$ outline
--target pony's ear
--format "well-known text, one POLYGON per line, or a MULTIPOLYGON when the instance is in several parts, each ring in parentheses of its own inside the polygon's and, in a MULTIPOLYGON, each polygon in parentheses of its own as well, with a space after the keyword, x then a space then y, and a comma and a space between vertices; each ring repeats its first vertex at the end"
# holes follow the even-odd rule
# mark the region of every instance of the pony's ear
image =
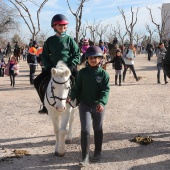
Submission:
POLYGON ((52 68, 51 70, 52 78, 57 72, 55 68, 52 68))
POLYGON ((66 76, 69 76, 70 75, 70 71, 68 70, 65 71, 66 76))

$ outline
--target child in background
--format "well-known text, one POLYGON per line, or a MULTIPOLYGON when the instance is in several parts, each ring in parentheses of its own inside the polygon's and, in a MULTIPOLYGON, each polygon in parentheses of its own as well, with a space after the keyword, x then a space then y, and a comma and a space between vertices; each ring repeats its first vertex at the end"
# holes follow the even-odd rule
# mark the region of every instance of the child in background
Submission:
POLYGON ((81 57, 81 61, 80 62, 81 64, 85 62, 86 58, 85 60, 85 54, 87 49, 90 47, 89 43, 90 42, 86 39, 83 40, 83 45, 81 49, 82 56, 81 57))
POLYGON ((99 67, 101 59, 103 58, 103 53, 101 49, 97 46, 92 46, 87 49, 85 56, 88 60, 89 66, 86 67, 80 70, 77 75, 69 97, 67 101, 68 103, 71 99, 72 100, 74 101, 75 97, 78 101, 80 101, 79 107, 79 111, 81 126, 81 142, 82 156, 82 160, 79 164, 81 167, 85 166, 90 163, 89 162, 90 135, 91 123, 91 119, 93 120, 94 140, 95 147, 93 159, 92 161, 96 162, 100 160, 101 158, 102 145, 103 135, 103 119, 105 111, 105 105, 107 104, 109 95, 110 88, 109 83, 109 76, 107 72, 103 69, 99 67))
POLYGON ((12 86, 14 87, 15 85, 15 76, 19 74, 19 70, 18 72, 19 68, 19 67, 16 57, 12 56, 11 59, 8 64, 9 64, 9 73, 11 85, 12 86))
POLYGON ((117 83, 117 79, 119 75, 119 87, 120 85, 121 87, 122 72, 122 65, 123 63, 125 69, 126 67, 125 63, 122 57, 121 50, 117 49, 116 52, 116 56, 110 61, 106 63, 114 63, 115 65, 115 85, 118 85, 117 83))

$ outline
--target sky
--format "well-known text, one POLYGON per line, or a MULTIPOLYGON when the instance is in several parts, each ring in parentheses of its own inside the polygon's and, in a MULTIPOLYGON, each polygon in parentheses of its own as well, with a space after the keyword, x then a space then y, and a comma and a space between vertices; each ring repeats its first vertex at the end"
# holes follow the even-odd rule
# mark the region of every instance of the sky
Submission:
MULTIPOLYGON (((131 6, 136 13, 136 9, 139 8, 138 15, 138 20, 135 26, 135 32, 143 34, 147 34, 146 32, 145 25, 148 23, 151 29, 155 29, 154 23, 153 25, 147 7, 151 8, 153 13, 154 19, 157 23, 161 23, 161 12, 159 8, 162 6, 162 3, 170 3, 170 0, 138 0, 134 1, 130 0, 90 0, 84 3, 82 21, 82 25, 88 26, 86 24, 92 25, 95 19, 96 24, 100 21, 103 26, 107 25, 107 24, 111 25, 116 28, 118 22, 124 34, 125 28, 124 21, 119 11, 118 7, 124 10, 127 19, 127 23, 130 24, 131 18, 131 6)), ((55 34, 51 27, 51 20, 54 15, 59 14, 63 14, 67 17, 69 22, 67 34, 74 36, 75 30, 75 18, 70 11, 67 4, 67 0, 49 0, 44 6, 40 13, 40 24, 42 32, 48 37, 55 34)), ((19 35, 27 37, 24 39, 30 39, 31 34, 27 27, 22 18, 18 20, 21 30, 19 35)), ((36 13, 39 8, 35 5, 27 2, 26 6, 28 6, 30 12, 33 17, 33 22, 37 24, 36 17, 36 13)), ((77 7, 78 9, 79 0, 69 0, 72 11, 76 13, 77 7)), ((2 0, 11 7, 15 7, 7 0, 2 0)), ((44 1, 42 0, 36 0, 37 3, 40 4, 44 1)), ((90 34, 88 34, 86 38, 90 38, 90 34)), ((110 32, 109 28, 106 32, 110 32)))

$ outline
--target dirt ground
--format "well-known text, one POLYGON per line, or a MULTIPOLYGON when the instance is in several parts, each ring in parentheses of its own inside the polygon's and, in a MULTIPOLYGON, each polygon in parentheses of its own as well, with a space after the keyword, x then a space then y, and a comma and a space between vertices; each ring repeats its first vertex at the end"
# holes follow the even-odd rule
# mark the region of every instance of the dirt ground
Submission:
MULTIPOLYGON (((114 71, 110 64, 107 68, 110 78, 110 86, 111 88, 109 101, 106 110, 104 121, 104 134, 102 160, 98 163, 90 163, 90 165, 81 169, 86 170, 133 170, 170 170, 170 164, 170 84, 164 84, 163 75, 161 71, 161 84, 157 84, 156 56, 152 57, 151 62, 147 61, 147 58, 145 54, 136 57, 135 66, 137 75, 141 77, 140 81, 136 82, 132 74, 127 72, 126 80, 121 87, 114 85, 114 71), (143 145, 129 141, 137 135, 146 136, 150 136, 154 141, 147 145, 143 145)), ((16 79, 16 88, 10 87, 9 77, 0 77, 0 160, 0 170, 52 170, 56 169, 63 170, 77 170, 81 168, 77 164, 81 160, 80 137, 80 125, 78 111, 76 111, 73 129, 73 143, 66 145, 66 155, 62 158, 54 156, 54 149, 55 139, 52 124, 47 114, 38 114, 40 101, 33 86, 29 84, 29 71, 27 63, 21 60, 19 64, 21 69, 20 74, 16 79), (22 153, 15 154, 13 150, 18 151, 23 150, 22 153)), ((91 139, 90 154, 92 157, 94 148, 93 141, 93 131, 91 131, 91 139)), ((39 65, 35 75, 40 74, 41 69, 39 65)))

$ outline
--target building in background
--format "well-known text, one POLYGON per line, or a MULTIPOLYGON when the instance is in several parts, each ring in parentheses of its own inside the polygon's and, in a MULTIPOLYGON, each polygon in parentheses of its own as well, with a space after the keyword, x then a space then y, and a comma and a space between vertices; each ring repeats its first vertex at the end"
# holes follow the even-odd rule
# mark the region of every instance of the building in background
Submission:
POLYGON ((162 23, 163 21, 164 19, 165 21, 165 37, 166 39, 170 39, 170 3, 163 3, 162 6, 161 17, 162 15, 162 23))

